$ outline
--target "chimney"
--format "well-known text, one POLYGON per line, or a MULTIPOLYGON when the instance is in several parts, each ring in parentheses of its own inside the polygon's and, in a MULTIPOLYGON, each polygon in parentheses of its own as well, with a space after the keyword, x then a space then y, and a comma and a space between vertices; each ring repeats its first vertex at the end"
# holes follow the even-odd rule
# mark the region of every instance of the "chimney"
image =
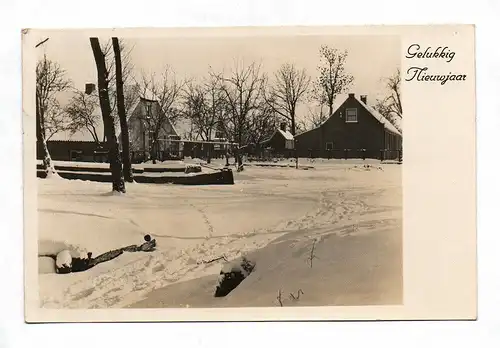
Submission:
POLYGON ((95 84, 91 83, 87 83, 85 86, 85 94, 89 95, 93 93, 95 89, 95 84))
POLYGON ((362 95, 360 96, 361 102, 363 102, 366 106, 367 104, 367 95, 362 95))
POLYGON ((350 93, 348 94, 349 98, 354 98, 355 96, 355 94, 354 93, 350 93))
POLYGON ((286 132, 286 123, 282 122, 281 124, 280 122, 280 129, 284 132, 286 132))

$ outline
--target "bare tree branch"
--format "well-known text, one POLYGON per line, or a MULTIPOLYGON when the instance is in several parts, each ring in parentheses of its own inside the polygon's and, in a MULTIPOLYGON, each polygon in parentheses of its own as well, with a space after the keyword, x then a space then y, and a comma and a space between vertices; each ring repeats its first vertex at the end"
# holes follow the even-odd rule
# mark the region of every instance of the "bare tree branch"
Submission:
POLYGON ((89 95, 79 90, 75 90, 72 97, 64 110, 70 121, 68 129, 72 135, 79 131, 81 132, 85 130, 88 131, 97 145, 102 145, 103 140, 100 139, 97 130, 102 119, 100 114, 97 112, 99 107, 99 98, 96 92, 89 95))
POLYGON ((402 104, 401 91, 400 87, 401 83, 400 69, 398 68, 393 76, 385 79, 386 85, 389 95, 385 98, 381 100, 377 100, 376 104, 374 106, 377 111, 383 116, 391 122, 399 131, 402 131, 400 121, 402 119, 403 111, 402 104))
POLYGON ((176 77, 175 73, 167 66, 159 77, 154 73, 149 75, 143 74, 138 93, 142 98, 151 101, 150 113, 141 119, 146 126, 151 140, 150 152, 153 162, 156 162, 158 141, 162 130, 166 130, 165 128, 169 121, 173 125, 181 116, 181 101, 182 93, 185 82, 180 82, 176 77))
POLYGON ((266 94, 266 101, 273 111, 281 116, 289 122, 291 126, 291 132, 294 136, 296 132, 296 113, 298 104, 304 100, 310 83, 310 77, 308 77, 304 69, 299 70, 292 64, 287 63, 282 65, 278 71, 274 75, 274 83, 266 94))
POLYGON ((232 124, 234 140, 242 145, 246 139, 244 139, 245 129, 250 112, 257 109, 260 105, 260 101, 264 79, 260 72, 261 66, 255 63, 253 63, 245 67, 241 62, 237 62, 230 75, 222 78, 223 82, 222 88, 231 113, 228 121, 232 124))
POLYGON ((43 145, 43 161, 45 169, 48 175, 55 172, 48 149, 47 144, 48 137, 52 137, 55 133, 64 129, 58 127, 62 124, 62 116, 57 98, 58 94, 70 88, 72 82, 66 76, 65 70, 61 68, 59 64, 47 59, 45 54, 43 59, 37 62, 36 69, 36 120, 37 138, 43 145))
POLYGON ((319 76, 315 82, 312 96, 320 105, 324 105, 328 107, 328 113, 327 117, 331 116, 335 110, 333 110, 333 105, 337 96, 342 93, 343 93, 351 86, 354 79, 345 69, 345 65, 348 54, 346 50, 342 52, 334 48, 323 45, 320 49, 320 65, 318 66, 319 76))
POLYGON ((280 289, 278 293, 277 300, 281 308, 282 306, 283 308, 282 295, 282 290, 280 289))

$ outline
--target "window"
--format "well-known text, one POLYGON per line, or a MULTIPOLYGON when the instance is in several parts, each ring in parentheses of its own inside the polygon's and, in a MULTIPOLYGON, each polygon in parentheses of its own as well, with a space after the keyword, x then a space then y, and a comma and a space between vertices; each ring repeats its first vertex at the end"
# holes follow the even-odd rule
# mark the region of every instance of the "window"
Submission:
POLYGON ((154 132, 150 131, 148 133, 148 147, 151 151, 153 144, 153 133, 154 132))
POLYGON ((358 122, 357 113, 357 109, 355 108, 350 108, 346 109, 346 123, 354 123, 358 122))
POLYGON ((333 150, 333 142, 327 142, 326 145, 326 150, 328 151, 333 150))
POLYGON ((79 161, 81 160, 83 155, 83 151, 79 150, 70 150, 70 160, 73 161, 79 161))

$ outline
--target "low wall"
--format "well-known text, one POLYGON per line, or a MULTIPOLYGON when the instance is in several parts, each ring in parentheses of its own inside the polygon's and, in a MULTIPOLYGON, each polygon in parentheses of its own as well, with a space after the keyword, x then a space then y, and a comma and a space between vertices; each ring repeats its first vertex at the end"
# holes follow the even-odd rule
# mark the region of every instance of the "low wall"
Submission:
MULTIPOLYGON (((224 169, 219 171, 211 173, 188 174, 180 173, 174 176, 170 175, 160 176, 150 176, 142 174, 134 175, 134 180, 138 183, 163 184, 194 185, 230 185, 234 184, 234 179, 232 170, 228 169, 224 169)), ((100 182, 112 182, 111 174, 108 168, 107 172, 83 172, 73 168, 69 171, 58 171, 59 176, 65 179, 72 180, 80 180, 100 182)), ((46 178, 46 172, 42 169, 37 169, 37 178, 46 178)))
MULTIPOLYGON (((59 165, 54 165, 56 171, 73 172, 79 172, 102 173, 110 173, 109 163, 108 165, 102 167, 90 166, 81 166, 59 165)), ((168 172, 185 173, 185 166, 180 166, 178 167, 132 167, 132 172, 140 174, 141 173, 164 173, 168 172)), ((43 170, 44 168, 42 164, 37 164, 37 170, 43 170)), ((201 172, 201 168, 199 168, 198 172, 201 172)))

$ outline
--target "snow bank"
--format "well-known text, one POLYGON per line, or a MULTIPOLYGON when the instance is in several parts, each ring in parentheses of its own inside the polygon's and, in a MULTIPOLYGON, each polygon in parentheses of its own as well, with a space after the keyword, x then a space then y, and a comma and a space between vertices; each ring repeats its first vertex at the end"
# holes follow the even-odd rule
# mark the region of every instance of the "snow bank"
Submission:
MULTIPOLYGON (((351 201, 348 193, 326 194, 322 199, 322 205, 317 212, 290 225, 290 232, 280 236, 263 247, 247 254, 257 265, 248 277, 225 297, 217 298, 212 295, 219 279, 211 275, 167 286, 152 292, 144 299, 129 306, 134 308, 187 307, 296 306, 335 305, 378 305, 401 304, 403 293, 402 250, 402 217, 400 188, 370 190, 366 188, 354 188, 358 201, 351 201)), ((229 271, 235 264, 228 264, 222 271, 229 271)))
POLYGON ((387 284, 391 284, 401 274, 387 268, 387 264, 399 265, 397 257, 397 233, 402 233, 396 222, 401 222, 401 166, 383 166, 383 171, 346 171, 347 165, 321 164, 312 171, 299 171, 286 168, 271 169, 251 167, 240 173, 235 173, 235 185, 195 187, 167 185, 127 185, 127 194, 119 196, 107 196, 112 184, 67 180, 56 183, 38 179, 39 227, 40 251, 58 251, 66 248, 91 252, 95 255, 132 244, 138 244, 147 233, 157 240, 157 250, 151 253, 126 253, 115 259, 98 265, 88 271, 64 276, 44 272, 46 259, 39 276, 40 304, 46 308, 94 308, 200 306, 273 305, 280 288, 284 297, 302 288, 301 300, 311 304, 327 301, 338 303, 347 302, 348 291, 354 291, 352 297, 366 296, 366 301, 385 301, 392 296, 386 287, 377 288, 375 280, 366 276, 372 270, 383 269, 387 284), (256 270, 226 297, 217 299, 213 296, 224 257, 228 260, 236 259, 245 254, 257 263, 256 270), (317 239, 317 257, 313 261, 312 274, 307 258, 312 239, 317 239), (353 290, 343 285, 350 282, 356 285, 353 290), (328 290, 319 291, 322 283, 328 290), (306 286, 301 277, 312 285, 306 286))

